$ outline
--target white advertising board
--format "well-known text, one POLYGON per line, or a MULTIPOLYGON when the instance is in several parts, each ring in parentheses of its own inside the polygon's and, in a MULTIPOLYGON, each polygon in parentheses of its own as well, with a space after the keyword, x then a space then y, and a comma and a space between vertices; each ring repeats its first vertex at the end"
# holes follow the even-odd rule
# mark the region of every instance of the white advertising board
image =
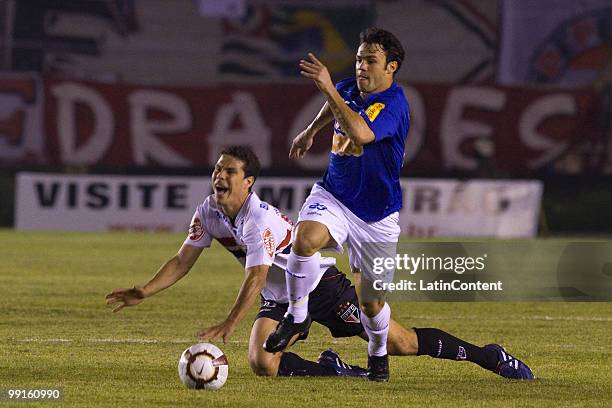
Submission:
MULTIPOLYGON (((20 230, 133 231, 185 231, 196 207, 211 190, 209 177, 143 176, 74 175, 35 173, 20 173, 17 177, 15 226, 20 230)), ((531 237, 536 235, 542 190, 540 181, 452 180, 402 179, 404 206, 400 213, 401 235, 422 237, 431 236, 531 237)), ((316 180, 308 178, 278 178, 260 177, 253 188, 262 199, 274 205, 294 220, 312 185, 316 180)))

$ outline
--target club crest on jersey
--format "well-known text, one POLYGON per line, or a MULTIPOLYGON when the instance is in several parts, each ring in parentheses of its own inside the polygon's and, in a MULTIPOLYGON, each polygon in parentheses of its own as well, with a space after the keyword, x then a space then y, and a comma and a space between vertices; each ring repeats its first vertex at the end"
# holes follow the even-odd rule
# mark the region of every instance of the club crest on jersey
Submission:
POLYGON ((262 236, 265 252, 271 257, 273 257, 275 250, 275 244, 274 237, 271 230, 267 228, 263 231, 262 236))
POLYGON ((385 108, 385 104, 378 102, 371 105, 367 108, 365 112, 370 122, 373 122, 382 110, 383 109, 385 108))
POLYGON ((355 305, 347 301, 347 302, 339 305, 338 308, 337 313, 344 322, 351 323, 360 323, 359 308, 355 305))
POLYGON ((204 229, 202 225, 201 221, 197 216, 195 217, 194 217, 191 224, 189 228, 188 235, 190 240, 195 241, 201 239, 204 234, 204 229))

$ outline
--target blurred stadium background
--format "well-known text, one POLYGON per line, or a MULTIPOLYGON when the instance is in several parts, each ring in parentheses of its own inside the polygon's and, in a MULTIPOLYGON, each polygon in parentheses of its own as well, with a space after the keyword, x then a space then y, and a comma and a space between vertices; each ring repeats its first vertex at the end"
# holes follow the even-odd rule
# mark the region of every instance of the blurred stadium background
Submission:
POLYGON ((241 143, 253 145, 265 168, 258 188, 263 197, 294 216, 310 183, 321 175, 327 162, 331 133, 319 137, 308 159, 295 163, 286 158, 290 142, 320 107, 323 100, 313 85, 300 78, 296 62, 310 50, 330 66, 335 81, 352 74, 359 30, 373 24, 393 31, 405 46, 407 58, 397 77, 412 104, 412 123, 403 171, 406 205, 401 217, 404 236, 460 236, 525 237, 555 235, 610 235, 612 225, 612 1, 510 0, 505 1, 449 0, 294 0, 172 0, 8 0, 0 2, 0 24, 3 39, 0 51, 0 226, 21 229, 121 230, 183 231, 195 205, 208 190, 207 179, 219 149, 228 144, 241 143))

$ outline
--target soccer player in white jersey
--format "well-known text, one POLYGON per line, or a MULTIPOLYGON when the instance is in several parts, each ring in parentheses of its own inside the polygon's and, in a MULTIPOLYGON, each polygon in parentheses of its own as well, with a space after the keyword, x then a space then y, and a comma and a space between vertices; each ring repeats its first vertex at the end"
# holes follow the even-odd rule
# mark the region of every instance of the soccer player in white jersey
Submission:
MULTIPOLYGON (((115 290, 106 296, 107 304, 120 303, 114 309, 115 313, 127 306, 132 306, 172 285, 188 273, 204 249, 215 239, 234 255, 246 270, 245 277, 236 300, 224 322, 198 331, 202 339, 221 338, 226 341, 260 294, 261 299, 259 312, 253 325, 249 342, 249 362, 255 374, 270 376, 365 376, 366 370, 342 362, 337 354, 330 350, 322 352, 317 362, 308 361, 291 352, 267 353, 261 345, 283 317, 289 305, 284 272, 291 244, 292 222, 274 207, 260 200, 251 189, 259 171, 259 160, 249 148, 233 145, 222 152, 212 176, 214 194, 210 195, 197 208, 192 220, 187 237, 176 255, 164 264, 153 278, 144 286, 115 290)), ((496 345, 478 347, 458 339, 438 329, 406 329, 391 319, 387 347, 390 355, 429 355, 433 357, 474 362, 505 377, 521 379, 523 364, 496 345)), ((308 307, 313 320, 327 327, 334 337, 358 336, 367 341, 367 336, 361 323, 356 291, 344 274, 336 269, 334 259, 322 257, 308 307)))
MULTIPOLYGON (((226 341, 257 298, 261 295, 261 308, 253 325, 249 345, 249 362, 254 372, 259 375, 276 376, 323 376, 327 375, 364 376, 366 370, 343 363, 332 350, 323 351, 318 362, 307 361, 290 352, 271 354, 264 351, 262 345, 286 311, 287 305, 286 285, 284 272, 293 229, 293 223, 276 208, 260 200, 251 188, 259 172, 259 161, 251 149, 240 146, 232 146, 223 150, 213 172, 212 179, 214 194, 210 195, 198 207, 192 219, 188 235, 178 253, 163 265, 152 279, 145 286, 115 290, 106 297, 108 303, 120 303, 113 311, 118 311, 127 306, 132 306, 172 285, 188 273, 204 249, 215 239, 234 255, 245 269, 246 274, 236 300, 225 320, 218 324, 201 330, 198 334, 202 339, 221 338, 226 341)), ((316 321, 328 327, 333 335, 338 337, 358 335, 363 332, 358 319, 355 290, 343 274, 335 268, 335 258, 321 258, 320 270, 313 284, 315 290, 313 315, 316 321)), ((409 351, 407 342, 404 346, 398 345, 409 351)))

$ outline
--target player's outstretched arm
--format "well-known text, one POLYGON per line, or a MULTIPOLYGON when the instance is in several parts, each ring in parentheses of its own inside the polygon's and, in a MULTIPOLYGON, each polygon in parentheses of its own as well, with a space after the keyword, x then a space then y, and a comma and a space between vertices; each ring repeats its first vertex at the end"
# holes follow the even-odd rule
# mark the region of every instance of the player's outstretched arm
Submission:
POLYGON ((200 330, 197 334, 201 339, 207 339, 222 338, 224 344, 234 331, 238 324, 243 319, 265 285, 269 268, 266 264, 252 267, 246 268, 245 277, 237 297, 227 317, 224 321, 217 325, 200 330))
POLYGON ((318 114, 308 127, 303 131, 293 140, 289 155, 290 158, 302 158, 311 147, 314 141, 314 137, 319 131, 333 120, 333 115, 328 103, 326 101, 318 114))
POLYGON ((337 91, 331 79, 328 69, 322 62, 318 60, 314 54, 310 53, 308 55, 309 60, 300 60, 301 75, 313 81, 326 98, 332 114, 343 130, 348 138, 352 140, 358 146, 372 142, 375 138, 374 134, 365 121, 359 114, 346 105, 344 100, 337 91))
POLYGON ((113 310, 113 312, 119 312, 123 307, 133 306, 141 303, 144 298, 149 297, 174 284, 189 272, 196 260, 197 260, 203 249, 198 247, 184 244, 175 256, 162 265, 154 277, 143 287, 123 288, 114 290, 106 296, 106 304, 112 304, 119 303, 113 310))

